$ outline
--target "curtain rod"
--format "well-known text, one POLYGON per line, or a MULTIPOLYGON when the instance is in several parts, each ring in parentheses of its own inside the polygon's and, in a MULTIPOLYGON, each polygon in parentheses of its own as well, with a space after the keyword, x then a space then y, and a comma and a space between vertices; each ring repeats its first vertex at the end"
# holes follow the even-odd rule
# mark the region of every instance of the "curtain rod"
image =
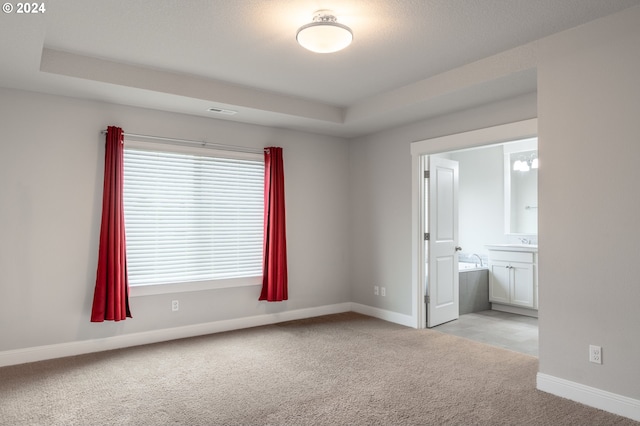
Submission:
MULTIPOLYGON (((262 148, 252 148, 239 146, 220 144, 212 143, 204 141, 199 141, 183 139, 137 134, 122 132, 125 137, 149 139, 163 143, 171 144, 194 145, 207 148, 216 149, 221 149, 229 151, 242 152, 247 153, 262 154, 265 150, 262 148)), ((107 134, 107 129, 101 131, 101 134, 107 134)))

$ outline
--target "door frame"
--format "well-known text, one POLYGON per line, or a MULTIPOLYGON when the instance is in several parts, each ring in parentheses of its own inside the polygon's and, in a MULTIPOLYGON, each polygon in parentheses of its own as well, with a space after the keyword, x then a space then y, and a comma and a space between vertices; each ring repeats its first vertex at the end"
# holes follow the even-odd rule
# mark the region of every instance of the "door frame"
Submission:
POLYGON ((427 166, 425 156, 451 151, 497 144, 525 138, 536 137, 538 133, 537 118, 526 120, 460 133, 418 141, 411 143, 412 167, 412 322, 418 330, 426 328, 426 311, 424 277, 425 271, 424 228, 425 202, 424 173, 427 166))

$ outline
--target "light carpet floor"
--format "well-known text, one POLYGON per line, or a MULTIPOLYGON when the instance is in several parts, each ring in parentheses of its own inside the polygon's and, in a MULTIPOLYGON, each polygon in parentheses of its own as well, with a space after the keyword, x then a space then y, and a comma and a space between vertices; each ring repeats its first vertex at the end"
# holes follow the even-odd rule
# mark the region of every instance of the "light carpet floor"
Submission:
POLYGON ((416 330, 353 313, 346 313, 138 347, 0 368, 0 424, 5 425, 621 425, 638 425, 634 421, 535 390, 537 358, 431 330, 416 330))

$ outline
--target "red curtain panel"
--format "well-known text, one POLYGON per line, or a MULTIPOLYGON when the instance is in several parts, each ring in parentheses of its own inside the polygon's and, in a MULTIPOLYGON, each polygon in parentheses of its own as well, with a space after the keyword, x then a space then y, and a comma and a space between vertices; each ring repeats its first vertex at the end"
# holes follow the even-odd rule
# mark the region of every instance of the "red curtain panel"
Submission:
POLYGON ((129 291, 127 274, 125 230, 123 200, 123 166, 124 134, 121 128, 109 126, 107 130, 106 141, 103 199, 103 205, 97 273, 91 317, 91 322, 116 321, 124 320, 131 317, 128 298, 129 291))
POLYGON ((261 294, 259 300, 271 302, 283 301, 288 299, 288 285, 286 239, 284 175, 282 148, 276 147, 265 148, 264 157, 265 161, 265 175, 264 184, 265 188, 264 219, 263 271, 263 282, 261 294))

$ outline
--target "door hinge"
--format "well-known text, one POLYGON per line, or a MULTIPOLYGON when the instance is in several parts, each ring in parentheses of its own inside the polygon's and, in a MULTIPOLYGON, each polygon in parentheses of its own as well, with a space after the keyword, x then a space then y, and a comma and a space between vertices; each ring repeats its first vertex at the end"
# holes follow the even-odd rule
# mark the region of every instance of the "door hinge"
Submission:
POLYGON ((424 239, 425 241, 429 241, 430 239, 430 234, 428 233, 424 233, 424 239))
POLYGON ((429 170, 425 170, 424 173, 424 177, 425 179, 429 179, 430 177, 430 172, 429 170))
POLYGON ((430 296, 426 295, 424 297, 426 305, 427 304, 429 304, 430 300, 430 296))

